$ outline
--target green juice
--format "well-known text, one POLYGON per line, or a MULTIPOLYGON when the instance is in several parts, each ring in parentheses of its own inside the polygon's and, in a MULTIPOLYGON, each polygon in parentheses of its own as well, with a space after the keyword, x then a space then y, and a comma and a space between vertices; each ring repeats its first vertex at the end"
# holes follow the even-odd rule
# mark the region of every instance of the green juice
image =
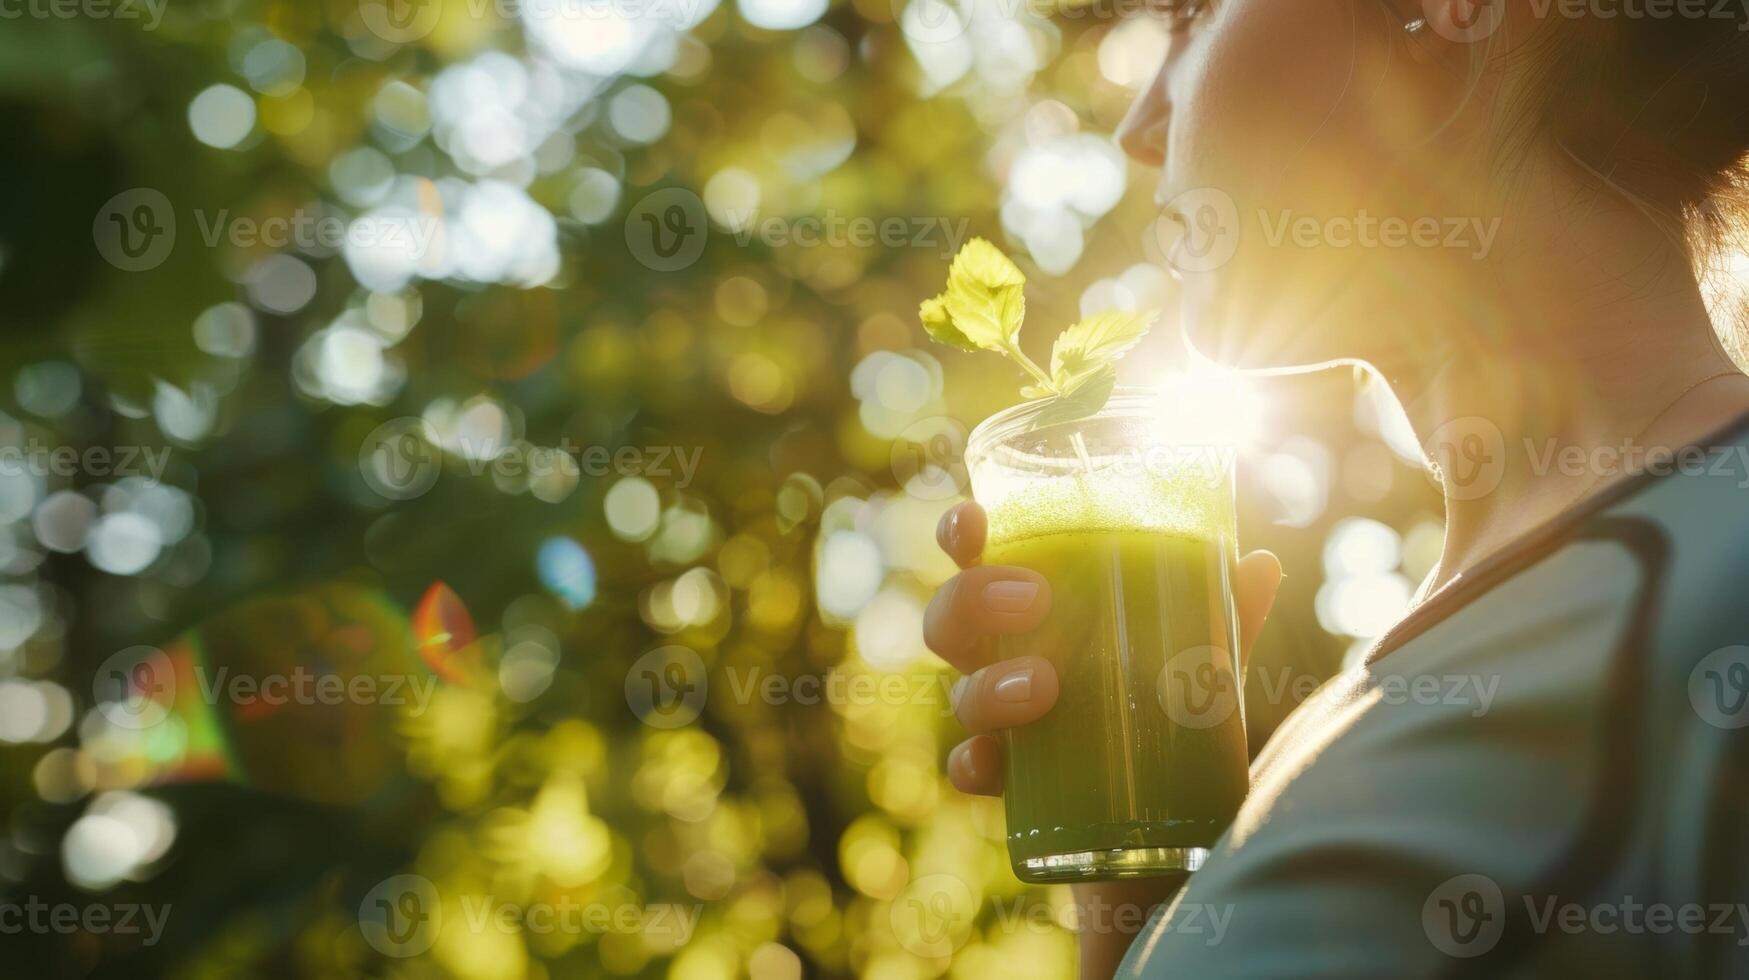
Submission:
POLYGON ((1000 658, 1036 655, 1051 660, 1060 678, 1059 699, 1045 719, 1007 732, 1004 759, 1008 847, 1016 876, 1035 882, 1141 877, 1193 869, 1231 822, 1248 790, 1248 760, 1237 667, 1238 640, 1231 596, 1230 488, 1223 521, 1220 491, 1169 480, 1115 480, 1081 477, 1046 481, 993 506, 986 563, 1024 566, 1045 575, 1054 594, 1051 613, 1036 632, 999 639, 1000 658))

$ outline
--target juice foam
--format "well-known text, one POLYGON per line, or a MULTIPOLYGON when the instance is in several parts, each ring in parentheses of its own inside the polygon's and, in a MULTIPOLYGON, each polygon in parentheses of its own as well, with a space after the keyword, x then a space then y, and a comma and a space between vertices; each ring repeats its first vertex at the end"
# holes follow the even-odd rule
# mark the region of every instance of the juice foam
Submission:
POLYGON ((988 540, 993 546, 1053 534, 1098 531, 1155 531, 1204 540, 1233 540, 1234 534, 1230 485, 1217 469, 1189 466, 1162 472, 1147 470, 1116 472, 1112 467, 1091 472, 1040 476, 1007 474, 980 475, 978 496, 986 508, 989 523, 988 540))

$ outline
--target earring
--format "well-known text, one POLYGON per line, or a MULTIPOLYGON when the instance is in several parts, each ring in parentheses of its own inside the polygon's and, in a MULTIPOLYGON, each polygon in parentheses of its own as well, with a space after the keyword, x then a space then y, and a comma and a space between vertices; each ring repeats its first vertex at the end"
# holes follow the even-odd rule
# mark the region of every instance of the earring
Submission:
POLYGON ((1404 28, 1405 32, 1411 36, 1418 36, 1425 32, 1429 26, 1429 21, 1425 18, 1418 18, 1407 23, 1404 28))

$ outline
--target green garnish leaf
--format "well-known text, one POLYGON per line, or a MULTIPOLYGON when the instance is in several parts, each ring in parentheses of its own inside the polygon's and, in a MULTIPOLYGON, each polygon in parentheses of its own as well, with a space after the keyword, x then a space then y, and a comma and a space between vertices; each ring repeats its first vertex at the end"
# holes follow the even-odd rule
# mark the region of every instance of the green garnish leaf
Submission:
POLYGON ((1078 420, 1101 410, 1117 384, 1115 362, 1136 345, 1150 329, 1155 314, 1114 310, 1091 316, 1065 330, 1055 341, 1049 374, 1032 361, 1018 345, 1025 314, 1024 273, 996 247, 982 238, 973 238, 961 250, 951 263, 946 292, 922 303, 918 313, 929 336, 941 344, 965 350, 989 350, 1006 356, 1032 379, 1020 392, 1025 399, 1054 399, 1038 414, 1039 425, 1078 420))
POLYGON ((975 238, 968 242, 956 256, 950 268, 947 289, 941 298, 955 329, 979 348, 1006 353, 1015 348, 1025 314, 1024 276, 1017 266, 985 239, 975 238))
POLYGON ((1052 382, 1060 394, 1070 394, 1101 368, 1118 360, 1145 337, 1152 324, 1155 313, 1112 310, 1092 316, 1071 326, 1058 336, 1053 348, 1051 367, 1052 382))
POLYGON ((974 351, 982 349, 956 327, 951 316, 948 312, 944 295, 922 302, 919 313, 920 317, 929 336, 938 343, 964 350, 974 351))

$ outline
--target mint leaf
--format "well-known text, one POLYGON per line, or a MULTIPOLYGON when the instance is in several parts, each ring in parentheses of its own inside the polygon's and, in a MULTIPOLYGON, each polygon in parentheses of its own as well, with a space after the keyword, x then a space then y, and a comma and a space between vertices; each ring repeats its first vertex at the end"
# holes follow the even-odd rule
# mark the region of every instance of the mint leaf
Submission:
POLYGON ((922 302, 919 314, 927 333, 936 342, 963 350, 977 351, 981 348, 956 327, 951 316, 948 312, 944 295, 922 302))
POLYGON ((1151 312, 1132 312, 1112 310, 1087 318, 1067 328, 1056 340, 1052 352, 1051 375, 1053 384, 1061 395, 1071 393, 1102 368, 1119 359, 1139 342, 1149 330, 1155 315, 1151 312))
POLYGON ((1008 258, 986 240, 975 237, 963 247, 951 264, 947 288, 941 299, 954 328, 972 343, 981 348, 1010 354, 1017 349, 1017 339, 1025 316, 1024 275, 1008 258))

